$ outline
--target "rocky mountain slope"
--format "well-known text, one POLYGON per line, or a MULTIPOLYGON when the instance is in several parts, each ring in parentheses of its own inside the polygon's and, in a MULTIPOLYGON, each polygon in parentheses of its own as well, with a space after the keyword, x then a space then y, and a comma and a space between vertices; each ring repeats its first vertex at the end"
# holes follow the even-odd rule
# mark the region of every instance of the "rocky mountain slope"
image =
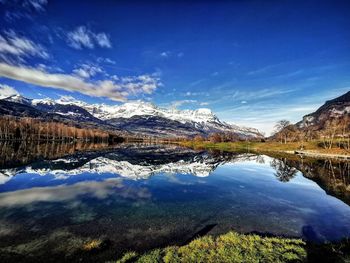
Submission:
MULTIPOLYGON (((214 132, 233 132, 244 138, 249 137, 263 137, 257 129, 246 127, 241 127, 237 125, 228 124, 219 120, 217 116, 209 109, 205 108, 194 110, 185 110, 171 109, 158 107, 151 103, 140 101, 129 102, 121 105, 89 104, 80 101, 67 99, 59 99, 55 103, 64 104, 73 104, 83 108, 97 118, 109 122, 118 127, 135 133, 153 136, 157 134, 163 135, 167 134, 177 136, 193 136, 197 134, 203 135, 207 135, 214 132)), ((53 103, 51 100, 46 103, 53 103)))
MULTIPOLYGON (((26 107, 28 116, 37 111, 53 114, 79 122, 86 122, 93 123, 97 125, 105 125, 139 136, 170 137, 193 137, 196 135, 201 135, 206 136, 214 132, 224 133, 233 133, 242 139, 251 138, 259 138, 263 137, 257 129, 237 126, 220 121, 215 114, 212 113, 210 109, 182 110, 161 108, 149 103, 140 101, 130 102, 120 105, 90 104, 76 100, 66 99, 53 100, 51 99, 28 99, 19 95, 15 95, 2 100, 2 103, 11 102, 24 105, 20 107, 26 107)), ((9 115, 16 115, 15 111, 8 111, 9 115)), ((2 108, 6 108, 5 104, 2 108)), ((34 117, 37 117, 37 112, 34 117)))
POLYGON ((37 101, 25 98, 19 95, 15 95, 5 99, 0 100, 0 115, 8 115, 18 117, 26 117, 35 118, 39 119, 43 121, 55 121, 79 127, 93 128, 97 128, 107 130, 113 130, 113 132, 122 136, 126 134, 126 132, 118 130, 118 128, 108 123, 93 116, 83 108, 78 107, 74 105, 63 105, 55 103, 53 104, 47 104, 37 101))
POLYGON ((343 95, 334 99, 326 101, 324 105, 323 105, 314 112, 310 114, 304 116, 302 121, 299 122, 295 125, 299 128, 311 127, 316 130, 321 130, 325 127, 326 122, 333 119, 344 120, 348 117, 350 123, 350 91, 343 95))

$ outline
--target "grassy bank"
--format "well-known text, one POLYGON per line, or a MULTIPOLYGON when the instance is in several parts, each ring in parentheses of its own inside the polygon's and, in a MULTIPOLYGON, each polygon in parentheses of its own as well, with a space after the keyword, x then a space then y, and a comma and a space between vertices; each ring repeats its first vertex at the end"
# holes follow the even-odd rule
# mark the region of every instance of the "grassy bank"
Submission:
MULTIPOLYGON (((200 141, 202 142, 194 141, 184 141, 179 143, 180 145, 197 149, 213 149, 227 151, 244 151, 269 152, 293 152, 301 149, 301 142, 291 142, 284 144, 277 142, 251 142, 247 141, 241 142, 225 142, 215 143, 207 141, 200 141)), ((315 153, 326 154, 350 155, 349 151, 335 147, 331 149, 326 149, 320 146, 320 141, 312 141, 310 142, 304 142, 304 151, 315 153)))
POLYGON ((133 262, 142 263, 151 263, 164 262, 168 263, 183 262, 189 263, 202 262, 214 263, 215 262, 228 262, 232 263, 239 262, 263 262, 265 263, 272 262, 276 263, 281 262, 350 262, 350 245, 349 241, 344 241, 339 243, 313 244, 309 244, 299 239, 292 239, 272 237, 262 237, 257 235, 241 234, 233 232, 228 233, 217 237, 206 236, 199 238, 184 246, 172 246, 161 249, 155 249, 143 254, 139 254, 135 252, 129 252, 116 262, 121 263, 133 262))
POLYGON ((144 254, 139 255, 134 252, 130 252, 124 255, 124 257, 116 262, 120 262, 182 262, 269 262, 301 262, 305 261, 307 256, 306 249, 306 245, 302 240, 296 239, 289 239, 261 237, 256 235, 243 235, 232 232, 215 238, 209 236, 201 237, 184 246, 179 247, 173 246, 162 249, 156 249, 144 254))

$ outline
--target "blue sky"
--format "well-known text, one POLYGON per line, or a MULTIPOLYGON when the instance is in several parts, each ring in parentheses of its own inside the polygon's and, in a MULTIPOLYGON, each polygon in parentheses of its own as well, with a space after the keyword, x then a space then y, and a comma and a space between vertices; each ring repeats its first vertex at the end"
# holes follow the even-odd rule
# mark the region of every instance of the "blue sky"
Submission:
POLYGON ((127 100, 146 100, 161 106, 183 109, 210 108, 221 120, 258 128, 269 134, 277 120, 284 119, 299 121, 303 115, 313 111, 328 99, 341 95, 350 89, 350 1, 147 1, 100 1, 0 0, 0 93, 7 94, 15 91, 32 98, 70 96, 87 102, 117 104, 127 100))

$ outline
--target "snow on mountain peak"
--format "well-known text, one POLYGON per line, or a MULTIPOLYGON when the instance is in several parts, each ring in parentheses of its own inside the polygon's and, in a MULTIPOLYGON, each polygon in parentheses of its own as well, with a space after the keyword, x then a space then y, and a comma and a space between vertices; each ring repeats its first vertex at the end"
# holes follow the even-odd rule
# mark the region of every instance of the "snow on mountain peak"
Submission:
POLYGON ((61 96, 60 98, 56 100, 57 103, 62 104, 87 104, 85 103, 75 99, 74 97, 70 96, 61 96))
POLYGON ((107 120, 121 118, 130 118, 134 116, 156 116, 178 121, 182 123, 190 122, 201 123, 216 122, 221 123, 209 108, 202 108, 194 110, 183 110, 158 107, 152 103, 139 100, 135 101, 130 101, 120 105, 94 104, 90 104, 77 100, 70 96, 62 96, 58 99, 54 100, 49 98, 28 100, 20 95, 13 95, 6 100, 22 103, 25 102, 36 106, 39 104, 53 105, 57 104, 68 105, 75 105, 85 109, 95 117, 103 120, 107 120))
POLYGON ((178 121, 182 123, 191 122, 200 122, 204 123, 211 122, 219 122, 218 118, 214 115, 210 109, 203 108, 195 110, 182 110, 165 108, 159 107, 151 103, 143 101, 138 100, 136 101, 130 101, 120 105, 92 104, 88 104, 80 102, 72 102, 75 104, 84 108, 97 118, 104 120, 116 119, 119 118, 130 118, 134 116, 156 116, 178 121))
POLYGON ((19 94, 16 94, 12 95, 6 98, 4 98, 4 100, 18 103, 25 104, 30 104, 31 100, 26 98, 23 96, 19 94))
POLYGON ((74 105, 83 108, 96 118, 105 121, 115 121, 115 119, 129 119, 135 116, 149 116, 162 118, 179 122, 183 124, 189 124, 200 130, 207 131, 208 133, 217 132, 235 132, 244 137, 262 137, 258 130, 251 128, 243 127, 233 124, 226 123, 219 120, 215 114, 209 108, 201 108, 194 110, 181 110, 174 108, 165 108, 156 106, 152 103, 139 100, 126 102, 126 103, 118 105, 96 104, 90 104, 77 100, 70 96, 63 96, 56 100, 53 100, 49 98, 39 99, 27 99, 19 95, 14 95, 6 99, 6 100, 37 106, 40 104, 44 104, 52 106, 56 104, 65 105, 74 105))
POLYGON ((46 98, 42 99, 33 99, 31 102, 32 105, 44 104, 49 105, 55 105, 56 103, 55 101, 49 98, 46 98))
POLYGON ((194 111, 198 113, 198 114, 205 115, 213 115, 212 111, 210 109, 206 108, 201 108, 194 111))

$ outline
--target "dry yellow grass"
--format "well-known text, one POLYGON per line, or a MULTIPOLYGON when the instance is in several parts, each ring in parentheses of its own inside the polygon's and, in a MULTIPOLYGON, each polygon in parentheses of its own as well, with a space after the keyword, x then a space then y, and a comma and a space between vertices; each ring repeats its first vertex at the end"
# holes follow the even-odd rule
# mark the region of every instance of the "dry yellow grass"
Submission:
POLYGON ((102 240, 98 239, 94 239, 88 242, 83 245, 83 250, 88 251, 90 251, 94 249, 98 249, 101 245, 102 244, 102 240))

